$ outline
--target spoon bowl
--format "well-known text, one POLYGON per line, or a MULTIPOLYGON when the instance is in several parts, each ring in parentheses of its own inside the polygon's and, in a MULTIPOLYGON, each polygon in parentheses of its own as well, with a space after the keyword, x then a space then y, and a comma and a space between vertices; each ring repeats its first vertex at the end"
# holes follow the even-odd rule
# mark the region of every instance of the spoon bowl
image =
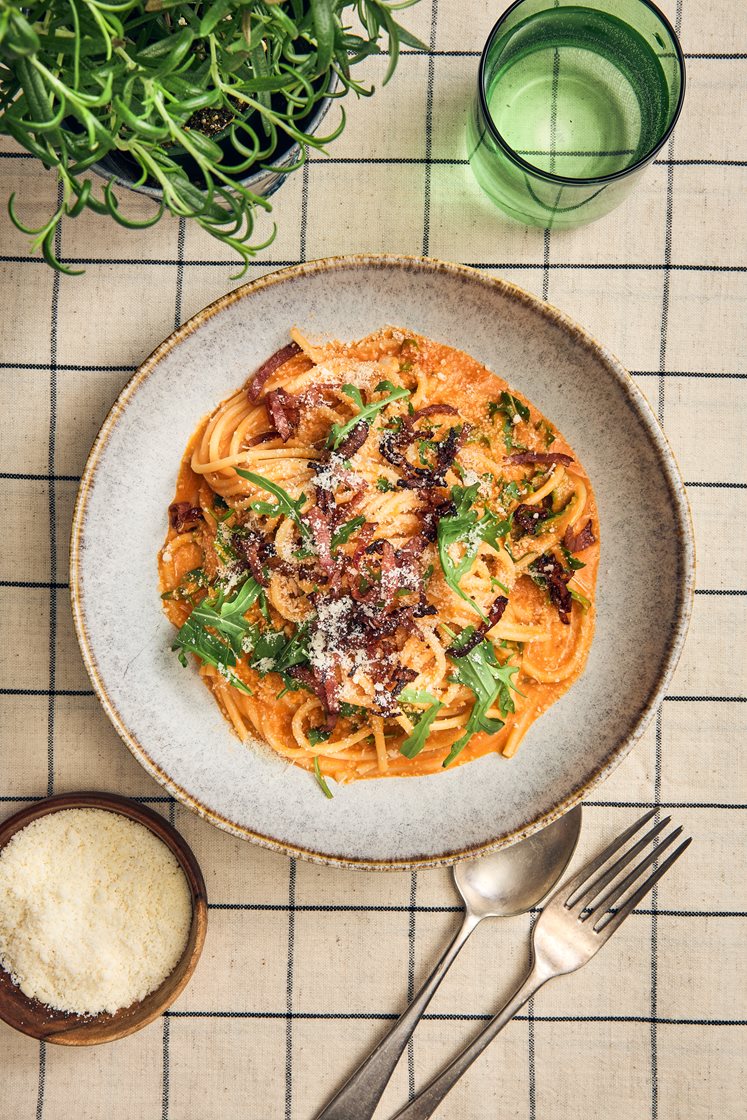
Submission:
POLYGON ((480 919, 495 916, 510 917, 526 912, 534 906, 547 894, 563 873, 575 849, 580 831, 582 815, 581 805, 577 806, 542 830, 515 844, 485 856, 455 864, 453 871, 454 882, 465 903, 467 911, 480 919))

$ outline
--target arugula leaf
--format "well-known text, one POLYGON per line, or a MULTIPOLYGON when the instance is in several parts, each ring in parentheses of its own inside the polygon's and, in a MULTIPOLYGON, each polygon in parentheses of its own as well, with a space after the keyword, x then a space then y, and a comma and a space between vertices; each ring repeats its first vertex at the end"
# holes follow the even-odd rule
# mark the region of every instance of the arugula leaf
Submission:
POLYGON ((565 546, 561 545, 561 552, 571 570, 579 570, 585 567, 586 565, 571 554, 569 550, 565 546))
POLYGON ((516 480, 503 485, 501 489, 500 500, 502 505, 506 506, 509 501, 521 501, 524 494, 516 480))
POLYGON ((208 584, 207 576, 202 568, 196 568, 189 571, 183 575, 178 584, 170 591, 166 592, 161 595, 161 600, 185 599, 190 598, 195 590, 206 587, 208 584))
POLYGON ((360 411, 344 424, 332 424, 327 440, 327 446, 334 450, 339 447, 357 424, 363 421, 367 421, 378 415, 385 407, 397 400, 411 395, 409 390, 403 387, 396 387, 389 380, 385 380, 376 385, 374 392, 386 392, 388 395, 382 399, 365 405, 360 392, 356 386, 347 383, 342 386, 342 391, 351 398, 360 411))
POLYGON ((314 756, 314 775, 316 780, 325 796, 329 799, 333 799, 333 795, 320 769, 318 756, 314 756))
POLYGON ((540 420, 535 423, 534 427, 536 431, 543 431, 545 447, 548 448, 555 442, 556 436, 551 426, 544 420, 540 420))
POLYGON ((250 626, 244 618, 245 613, 263 593, 262 586, 249 576, 233 596, 227 599, 221 590, 213 600, 206 599, 196 607, 177 633, 171 648, 177 652, 182 665, 187 666, 186 654, 191 652, 205 663, 214 666, 236 689, 250 695, 252 691, 231 671, 242 651, 242 640, 250 626))
POLYGON ((441 701, 435 701, 422 715, 415 725, 412 732, 400 746, 400 753, 409 759, 416 757, 425 746, 432 724, 443 705, 441 701))
MULTIPOLYGON (((462 657, 452 658, 455 670, 453 679, 470 689, 475 694, 475 701, 463 734, 453 745, 449 754, 442 764, 444 768, 449 766, 461 752, 475 733, 482 731, 493 735, 505 726, 505 721, 486 715, 497 702, 500 712, 504 716, 515 710, 512 694, 516 689, 513 678, 519 670, 519 666, 498 662, 491 642, 484 638, 477 646, 462 657)), ((468 626, 459 637, 465 644, 474 632, 474 628, 468 626)))
POLYGON ((368 715, 367 709, 363 706, 351 704, 343 701, 340 705, 340 715, 349 719, 354 719, 355 717, 366 716, 368 715))
POLYGON ((345 523, 332 535, 331 542, 331 550, 334 550, 342 544, 346 543, 354 532, 364 524, 366 519, 364 515, 359 515, 345 523))
POLYGON ((460 580, 471 568, 481 542, 485 541, 497 549, 501 539, 510 532, 509 520, 500 521, 487 506, 479 519, 473 504, 478 495, 480 484, 476 483, 468 487, 453 486, 450 494, 456 508, 454 515, 440 519, 437 531, 437 544, 440 563, 447 584, 487 622, 487 617, 479 606, 461 589, 460 580), (464 547, 464 554, 458 563, 451 558, 450 548, 460 542, 464 547))
POLYGON ((269 626, 261 630, 259 626, 249 624, 242 645, 243 651, 249 655, 249 665, 263 676, 270 672, 276 672, 282 676, 286 687, 293 689, 298 688, 298 682, 287 674, 289 669, 296 665, 308 663, 309 657, 308 642, 308 624, 303 624, 289 637, 281 630, 275 630, 269 626))
POLYGON ((526 450, 525 446, 514 441, 513 437, 514 423, 513 418, 517 415, 524 421, 528 421, 530 417, 530 409, 508 391, 502 391, 499 401, 488 401, 487 410, 490 419, 493 423, 498 415, 503 415, 503 432, 506 449, 526 450))
POLYGON ((277 505, 264 501, 256 501, 251 503, 251 508, 262 515, 271 517, 286 516, 295 522, 304 538, 311 539, 312 535, 310 529, 302 517, 301 510, 306 500, 306 496, 303 492, 297 500, 293 500, 290 496, 281 486, 262 476, 236 467, 235 471, 241 477, 270 493, 277 499, 277 505))
POLYGON ((431 695, 427 690, 417 689, 407 686, 398 695, 398 699, 405 704, 431 704, 436 702, 436 698, 431 695))
POLYGON ((585 610, 588 610, 591 605, 591 601, 585 596, 571 587, 568 588, 568 589, 572 598, 585 610))

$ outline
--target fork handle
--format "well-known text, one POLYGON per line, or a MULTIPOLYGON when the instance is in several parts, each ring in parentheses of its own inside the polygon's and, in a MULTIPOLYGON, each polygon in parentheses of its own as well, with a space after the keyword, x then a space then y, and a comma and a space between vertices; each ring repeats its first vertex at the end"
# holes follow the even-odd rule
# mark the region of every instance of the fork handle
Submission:
POLYGON ((426 1120, 431 1117, 445 1097, 465 1072, 520 1009, 552 975, 533 966, 528 975, 504 1007, 472 1042, 435 1078, 407 1105, 394 1116, 391 1120, 426 1120))
POLYGON ((370 1120, 399 1060, 421 1017, 444 976, 480 919, 466 911, 462 925, 431 974, 393 1027, 366 1060, 361 1064, 322 1112, 317 1115, 316 1120, 370 1120))

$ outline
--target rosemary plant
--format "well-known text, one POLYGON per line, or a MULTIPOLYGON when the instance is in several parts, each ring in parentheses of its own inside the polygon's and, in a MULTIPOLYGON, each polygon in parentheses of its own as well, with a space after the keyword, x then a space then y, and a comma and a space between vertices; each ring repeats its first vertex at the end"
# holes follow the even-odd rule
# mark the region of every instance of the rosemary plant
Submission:
POLYGON ((11 219, 56 270, 72 273, 55 254, 55 232, 64 217, 74 218, 87 208, 132 229, 154 225, 165 212, 190 219, 236 251, 245 263, 275 237, 252 245, 255 211, 272 209, 268 201, 242 183, 250 172, 268 168, 298 142, 299 158, 286 171, 302 165, 306 147, 320 149, 343 130, 345 117, 330 135, 321 137, 306 130, 317 105, 324 97, 373 93, 353 77, 354 65, 380 50, 384 39, 390 56, 385 83, 395 69, 401 44, 426 48, 396 21, 394 13, 418 0, 214 0, 207 2, 157 0, 0 0, 0 129, 59 175, 60 207, 37 229, 23 224, 13 195, 7 203, 11 219), (146 221, 134 221, 121 213, 112 176, 106 182, 91 171, 93 165, 112 155, 126 163, 132 186, 151 185, 161 193, 161 203, 146 221), (358 16, 357 32, 345 20, 358 16))

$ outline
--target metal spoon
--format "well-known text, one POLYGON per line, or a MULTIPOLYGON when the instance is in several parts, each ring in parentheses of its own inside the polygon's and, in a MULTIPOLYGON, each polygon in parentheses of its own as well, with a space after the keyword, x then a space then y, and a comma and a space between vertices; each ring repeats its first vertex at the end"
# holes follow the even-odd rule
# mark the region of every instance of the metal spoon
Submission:
POLYGON ((390 1031, 318 1116, 315 1120, 370 1120, 399 1059, 420 1019, 448 969, 473 931, 483 918, 496 916, 509 917, 528 911, 548 893, 563 873, 575 849, 581 826, 581 808, 580 804, 547 827, 524 840, 486 856, 456 864, 453 869, 454 881, 465 903, 465 912, 462 926, 415 998, 390 1031))

